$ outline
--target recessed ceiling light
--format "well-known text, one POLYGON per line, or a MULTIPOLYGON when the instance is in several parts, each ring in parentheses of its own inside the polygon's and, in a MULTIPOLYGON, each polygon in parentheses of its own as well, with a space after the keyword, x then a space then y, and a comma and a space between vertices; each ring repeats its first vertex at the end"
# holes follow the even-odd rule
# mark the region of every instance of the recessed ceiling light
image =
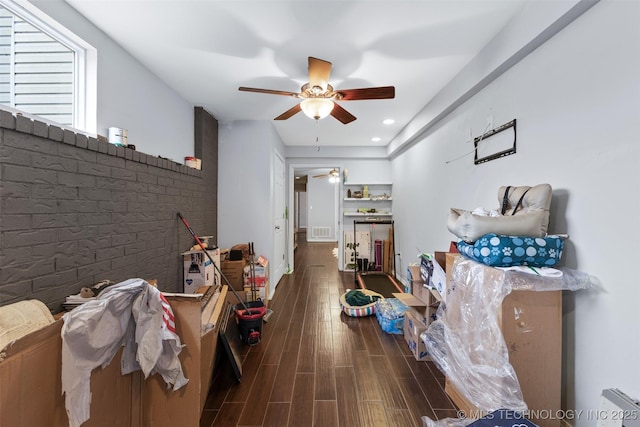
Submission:
POLYGON ((383 124, 388 125, 390 125, 394 123, 396 121, 392 119, 385 119, 384 121, 383 119, 383 124))
POLYGON ((371 141, 376 142, 378 142, 382 139, 379 137, 373 137, 372 136, 371 141))

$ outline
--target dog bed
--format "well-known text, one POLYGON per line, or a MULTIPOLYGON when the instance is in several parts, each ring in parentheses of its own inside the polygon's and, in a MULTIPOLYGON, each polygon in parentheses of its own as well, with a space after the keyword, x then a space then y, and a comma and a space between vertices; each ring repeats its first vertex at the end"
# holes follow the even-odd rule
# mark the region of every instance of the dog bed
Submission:
POLYGON ((495 267, 507 267, 525 265, 533 267, 551 267, 556 265, 560 260, 564 246, 564 240, 557 236, 549 236, 542 238, 537 238, 525 236, 515 236, 497 235, 492 233, 480 237, 475 243, 470 244, 460 240, 457 244, 458 251, 463 255, 478 262, 495 267))
POLYGON ((340 305, 343 312, 347 315, 353 317, 366 317, 375 314, 376 310, 376 304, 377 300, 385 298, 381 294, 367 289, 358 289, 357 291, 368 297, 371 302, 367 304, 359 306, 355 305, 350 305, 346 300, 347 294, 351 291, 348 290, 340 296, 340 305))
POLYGON ((449 231, 467 243, 472 243, 482 236, 491 233, 503 235, 542 237, 546 236, 549 219, 549 211, 552 195, 552 187, 548 184, 541 184, 531 187, 527 186, 511 187, 501 186, 498 191, 498 198, 500 205, 497 215, 481 215, 463 209, 451 208, 448 216, 447 225, 449 231))

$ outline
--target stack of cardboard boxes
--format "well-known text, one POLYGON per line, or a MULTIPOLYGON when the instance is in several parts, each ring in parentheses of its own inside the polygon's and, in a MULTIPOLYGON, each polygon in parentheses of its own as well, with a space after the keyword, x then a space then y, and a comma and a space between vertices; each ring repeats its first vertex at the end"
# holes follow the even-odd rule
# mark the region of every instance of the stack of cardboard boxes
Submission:
POLYGON ((268 261, 264 256, 260 256, 253 262, 253 274, 252 272, 251 265, 244 253, 241 257, 239 253, 232 257, 233 248, 223 250, 222 255, 221 268, 222 272, 233 288, 244 297, 244 301, 247 302, 259 299, 263 301, 267 305, 269 291, 269 268, 268 261), (255 285, 252 278, 255 275, 255 285), (255 291, 252 290, 252 284, 254 284, 253 288, 255 291))
POLYGON ((244 282, 244 269, 247 264, 247 262, 244 257, 238 260, 234 260, 230 259, 228 250, 223 252, 221 264, 221 269, 223 274, 226 278, 233 289, 240 292, 243 290, 244 282))
POLYGON ((426 347, 420 336, 436 318, 436 312, 441 301, 446 298, 446 288, 447 276, 445 271, 450 271, 450 267, 458 254, 456 253, 435 252, 433 257, 429 256, 421 256, 421 265, 410 265, 407 270, 408 288, 409 292, 394 294, 402 303, 410 308, 405 312, 404 325, 404 337, 409 347, 418 361, 430 360, 426 347))
POLYGON ((244 266, 244 290, 247 301, 253 301, 259 299, 267 306, 269 291, 269 269, 268 260, 263 256, 259 256, 253 265, 253 273, 251 270, 251 265, 244 266))

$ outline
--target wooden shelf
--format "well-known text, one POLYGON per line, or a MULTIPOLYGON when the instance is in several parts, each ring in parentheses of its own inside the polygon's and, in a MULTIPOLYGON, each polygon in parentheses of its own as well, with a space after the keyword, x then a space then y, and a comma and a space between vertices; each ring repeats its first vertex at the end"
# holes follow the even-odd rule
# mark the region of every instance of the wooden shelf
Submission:
POLYGON ((390 197, 385 199, 381 198, 345 198, 342 200, 347 201, 368 201, 379 202, 392 201, 392 198, 390 197))
POLYGON ((391 217, 393 213, 363 213, 349 212, 345 212, 344 215, 346 217, 391 217))
POLYGON ((343 184, 345 186, 362 186, 366 185, 371 186, 392 186, 392 183, 390 182, 384 182, 374 183, 370 182, 364 183, 352 183, 348 182, 343 184))

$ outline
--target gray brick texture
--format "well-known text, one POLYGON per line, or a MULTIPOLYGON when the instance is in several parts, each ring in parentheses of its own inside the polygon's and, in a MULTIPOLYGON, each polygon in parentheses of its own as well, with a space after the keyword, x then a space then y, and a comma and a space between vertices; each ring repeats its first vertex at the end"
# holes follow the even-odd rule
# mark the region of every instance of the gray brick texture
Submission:
POLYGON ((196 232, 202 235, 217 235, 217 210, 211 208, 217 201, 217 120, 197 110, 199 125, 215 128, 214 137, 207 140, 195 138, 196 152, 203 153, 203 163, 215 166, 200 172, 171 161, 102 142, 78 133, 0 111, 0 306, 32 298, 42 300, 54 313, 60 312, 66 296, 80 292, 81 288, 106 279, 118 282, 132 278, 157 279, 159 289, 169 292, 182 292, 182 253, 193 244, 191 236, 176 214, 180 211, 196 232))

